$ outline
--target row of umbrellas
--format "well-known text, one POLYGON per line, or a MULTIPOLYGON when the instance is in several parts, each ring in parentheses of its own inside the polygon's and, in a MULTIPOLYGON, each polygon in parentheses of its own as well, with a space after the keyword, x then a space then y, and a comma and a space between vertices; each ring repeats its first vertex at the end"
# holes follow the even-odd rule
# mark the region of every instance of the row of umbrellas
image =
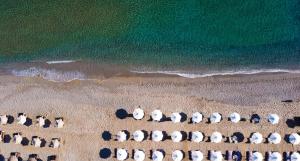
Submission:
MULTIPOLYGON (((9 156, 8 161, 18 161, 23 160, 21 156, 21 153, 17 152, 13 152, 15 153, 11 153, 10 158, 9 156)), ((41 160, 37 154, 30 154, 28 157, 28 161, 41 161, 41 160)), ((50 155, 52 156, 48 156, 48 160, 49 160, 53 161, 57 159, 57 156, 55 155, 50 155)))
MULTIPOLYGON (((157 109, 151 112, 151 117, 153 121, 157 121, 158 122, 162 121, 164 114, 159 110, 157 109)), ((139 120, 143 119, 145 115, 144 110, 140 108, 136 108, 133 112, 133 118, 137 120, 139 120)), ((199 112, 194 112, 191 117, 191 121, 194 123, 200 123, 203 119, 204 118, 203 114, 199 112)), ((209 120, 212 123, 217 123, 221 122, 222 118, 222 116, 220 113, 216 112, 215 112, 210 115, 209 120)), ((236 112, 232 112, 228 117, 230 121, 234 123, 238 123, 242 119, 240 114, 236 112)), ((181 122, 182 118, 182 113, 176 112, 175 112, 170 115, 171 122, 177 123, 181 122)), ((272 124, 278 124, 280 119, 278 115, 276 114, 270 114, 267 116, 268 122, 270 122, 272 124)), ((256 120, 261 118, 257 115, 256 120)))
MULTIPOLYGON (((167 134, 163 131, 157 130, 151 132, 151 138, 154 142, 158 142, 163 141, 167 134)), ((262 134, 258 132, 253 132, 255 133, 252 133, 249 139, 251 143, 255 144, 259 144, 263 142, 264 139, 262 134)), ((134 132, 132 136, 135 141, 140 142, 141 142, 146 139, 146 136, 147 132, 142 130, 138 130, 134 132)), ((280 134, 276 132, 272 133, 271 133, 267 139, 269 143, 274 144, 278 144, 280 143, 282 139, 280 134)), ((211 143, 221 143, 224 137, 223 136, 220 132, 214 131, 209 138, 211 143)), ((180 142, 183 140, 185 133, 181 131, 173 131, 170 136, 173 142, 180 142)), ((204 135, 202 132, 198 131, 193 131, 195 132, 191 132, 191 141, 198 143, 204 140, 204 135)), ((119 131, 116 136, 116 137, 119 142, 123 142, 129 139, 130 135, 127 131, 123 130, 124 131, 119 131)), ((291 133, 288 138, 290 143, 296 145, 300 144, 300 135, 296 133, 291 133)), ((240 136, 233 134, 230 138, 235 141, 233 142, 238 142, 240 136)))
MULTIPOLYGON (((162 150, 156 150, 152 151, 151 156, 150 156, 153 161, 160 161, 164 160, 166 153, 162 150)), ((123 161, 129 158, 129 154, 127 150, 122 148, 118 148, 117 150, 116 148, 116 156, 117 160, 122 161, 123 161)), ((212 161, 221 161, 224 159, 223 155, 221 151, 209 151, 208 158, 212 161)), ((201 151, 197 150, 193 150, 189 152, 190 154, 190 159, 193 161, 201 161, 204 159, 204 155, 201 151)), ((146 157, 146 155, 144 151, 139 149, 135 149, 133 155, 133 159, 136 161, 144 161, 146 157)), ((183 151, 181 150, 176 150, 172 152, 171 157, 173 161, 181 161, 183 160, 185 155, 183 151)), ((277 152, 269 152, 266 158, 269 161, 282 161, 282 157, 281 153, 277 152)), ((264 157, 262 153, 258 152, 250 152, 249 159, 249 160, 254 161, 263 161, 264 157)), ((292 152, 290 156, 289 157, 290 161, 298 161, 300 160, 300 156, 299 152, 292 152)), ((240 152, 234 152, 236 153, 231 153, 233 159, 234 158, 241 160, 242 157, 240 152)))

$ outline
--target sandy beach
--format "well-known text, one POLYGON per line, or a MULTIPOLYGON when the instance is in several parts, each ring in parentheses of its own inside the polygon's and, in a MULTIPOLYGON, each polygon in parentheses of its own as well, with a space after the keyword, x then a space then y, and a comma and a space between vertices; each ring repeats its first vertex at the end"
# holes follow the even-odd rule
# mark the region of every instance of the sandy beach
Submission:
MULTIPOLYGON (((29 154, 38 154, 42 160, 46 160, 49 155, 57 155, 59 161, 93 161, 102 160, 99 155, 100 149, 107 148, 113 150, 118 147, 125 148, 131 153, 136 148, 144 149, 148 155, 151 149, 164 149, 167 153, 165 160, 171 160, 171 151, 181 149, 186 152, 190 150, 200 150, 205 154, 210 150, 220 150, 224 153, 228 150, 241 150, 244 155, 246 151, 256 150, 262 152, 270 151, 287 152, 300 150, 300 146, 293 146, 284 141, 277 145, 264 143, 257 145, 247 143, 231 144, 227 143, 215 144, 209 142, 193 143, 189 141, 174 143, 170 140, 157 143, 148 140, 138 143, 130 140, 122 143, 113 140, 109 141, 103 140, 101 135, 105 131, 115 134, 120 130, 127 130, 132 133, 136 130, 145 130, 149 132, 153 130, 164 130, 168 133, 179 130, 188 132, 198 130, 202 131, 206 136, 217 130, 227 137, 238 131, 243 133, 245 137, 249 137, 252 132, 258 131, 266 138, 271 132, 279 132, 282 137, 293 132, 299 132, 300 127, 290 128, 286 125, 286 120, 300 115, 300 74, 279 74, 260 74, 256 75, 224 76, 190 79, 178 77, 169 77, 162 75, 157 76, 149 75, 143 76, 138 74, 131 76, 118 76, 96 80, 92 80, 64 82, 52 82, 38 78, 18 77, 6 75, 0 76, 0 114, 8 114, 17 117, 17 113, 24 112, 35 122, 36 115, 44 115, 53 122, 55 117, 65 117, 65 126, 61 130, 52 126, 45 129, 32 125, 28 127, 14 123, 9 125, 0 125, 0 129, 10 134, 17 132, 21 132, 28 138, 39 136, 50 142, 51 138, 58 137, 62 138, 63 144, 59 149, 53 149, 48 147, 36 148, 30 145, 26 146, 16 145, 12 142, 8 143, 0 143, 0 154, 7 158, 11 152, 20 152, 23 159, 27 159, 29 154), (198 111, 204 114, 204 122, 194 125, 187 122, 175 124, 171 122, 156 123, 148 121, 150 112, 155 109, 159 109, 168 116, 173 112, 184 112, 190 117, 192 113, 198 111), (206 124, 207 118, 213 112, 220 112, 225 118, 232 112, 239 112, 247 121, 234 124, 225 119, 219 124, 206 124), (138 105, 145 110, 145 118, 140 121, 136 121, 131 118, 120 120, 115 115, 116 109, 125 108, 130 114, 138 105), (280 124, 271 126, 266 119, 268 113, 277 113, 280 117, 280 124), (250 114, 258 113, 264 119, 258 124, 249 123, 250 114), (283 103, 282 100, 293 100, 293 103, 283 103)), ((108 160, 117 160, 111 156, 108 160)))

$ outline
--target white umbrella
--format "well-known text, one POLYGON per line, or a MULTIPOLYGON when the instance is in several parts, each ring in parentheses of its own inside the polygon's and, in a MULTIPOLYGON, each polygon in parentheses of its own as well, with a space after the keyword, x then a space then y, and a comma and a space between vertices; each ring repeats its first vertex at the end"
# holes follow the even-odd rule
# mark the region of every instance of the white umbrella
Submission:
POLYGON ((269 155, 268 160, 269 161, 282 161, 282 155, 278 152, 273 152, 269 155))
POLYGON ((300 144, 300 135, 296 133, 293 133, 289 135, 289 142, 294 145, 296 145, 300 144))
POLYGON ((275 125, 273 124, 278 124, 279 122, 279 116, 276 114, 269 114, 268 116, 268 120, 271 124, 275 125))
POLYGON ((26 114, 20 114, 17 119, 18 123, 19 124, 24 125, 26 122, 27 117, 26 114))
POLYGON ((56 138, 53 138, 51 141, 52 147, 55 148, 59 148, 60 146, 60 139, 56 138))
POLYGON ((162 161, 164 158, 164 156, 162 152, 156 150, 156 151, 153 152, 152 156, 152 160, 155 161, 162 161))
POLYGON ((23 138, 22 138, 21 134, 17 133, 19 134, 14 135, 14 140, 15 144, 21 144, 23 138))
POLYGON ((8 160, 9 161, 18 161, 18 160, 17 156, 13 155, 11 155, 8 160))
POLYGON ((144 112, 141 108, 137 108, 133 111, 133 115, 134 119, 139 120, 141 120, 144 116, 144 112))
POLYGON ((192 161, 202 161, 204 157, 202 152, 201 152, 197 150, 195 151, 191 151, 191 155, 192 161))
POLYGON ((151 114, 151 118, 155 121, 161 121, 161 120, 163 116, 162 112, 159 110, 154 110, 151 114))
POLYGON ((182 139, 182 133, 179 131, 175 131, 171 134, 171 138, 173 142, 180 142, 182 139))
POLYGON ((263 161, 263 155, 259 152, 255 152, 252 154, 250 159, 253 161, 263 161))
POLYGON ((281 142, 281 138, 280 134, 275 132, 276 133, 273 133, 269 136, 268 141, 273 144, 279 144, 281 142))
POLYGON ((43 127, 45 124, 45 118, 41 116, 37 118, 37 123, 39 127, 43 127))
POLYGON ((62 118, 59 118, 55 120, 56 122, 57 129, 58 128, 62 128, 64 126, 64 122, 62 118))
POLYGON ((8 123, 8 119, 7 115, 1 115, 0 118, 0 124, 3 125, 7 124, 8 123))
POLYGON ((300 154, 297 152, 293 152, 290 157, 291 159, 291 161, 300 161, 300 154))
POLYGON ((255 144, 259 144, 262 143, 263 139, 262 134, 261 134, 257 132, 256 132, 252 134, 250 138, 250 142, 255 144))
POLYGON ((117 160, 122 161, 127 159, 128 155, 127 151, 124 149, 121 148, 117 149, 117 160))
POLYGON ((230 113, 229 119, 230 117, 230 121, 234 123, 238 123, 241 119, 240 114, 239 114, 235 112, 231 114, 230 113))
POLYGON ((222 161, 223 159, 223 157, 221 151, 211 151, 210 156, 210 160, 213 161, 222 161))
POLYGON ((220 114, 216 112, 212 113, 212 115, 210 117, 210 122, 212 123, 216 123, 220 122, 222 118, 221 114, 220 114))
POLYGON ((127 140, 127 134, 123 131, 119 131, 117 135, 117 139, 119 142, 123 142, 127 140))
POLYGON ((200 123, 203 119, 203 115, 201 113, 197 112, 196 112, 192 114, 192 122, 195 123, 200 123))
POLYGON ((164 136, 162 131, 156 130, 152 132, 152 140, 156 142, 162 141, 163 137, 164 136))
POLYGON ((41 139, 37 137, 38 138, 33 138, 32 143, 34 146, 35 147, 41 147, 41 143, 42 143, 41 139))
POLYGON ((178 113, 176 112, 171 114, 171 119, 173 123, 179 123, 181 120, 181 115, 178 113))
POLYGON ((211 139, 211 142, 216 143, 220 143, 222 140, 222 134, 219 132, 213 132, 210 139, 211 139))
POLYGON ((183 159, 183 152, 179 150, 176 150, 172 152, 172 157, 173 161, 182 161, 183 159))
POLYGON ((133 137, 135 141, 140 142, 144 140, 144 132, 140 130, 138 130, 133 133, 133 137))
POLYGON ((192 136, 191 140, 194 142, 200 143, 199 142, 203 141, 204 136, 202 135, 204 134, 198 131, 194 131, 196 132, 192 132, 192 136))
POLYGON ((146 156, 145 155, 144 151, 140 150, 135 150, 134 155, 134 160, 137 161, 144 161, 146 156))

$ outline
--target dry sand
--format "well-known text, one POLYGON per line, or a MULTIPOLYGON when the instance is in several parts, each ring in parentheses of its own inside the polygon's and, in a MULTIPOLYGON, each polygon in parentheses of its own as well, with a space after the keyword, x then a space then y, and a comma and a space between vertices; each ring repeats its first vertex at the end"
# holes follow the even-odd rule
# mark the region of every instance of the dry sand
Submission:
MULTIPOLYGON (((257 150, 261 152, 270 151, 279 151, 279 152, 300 150, 300 146, 293 146, 283 140, 279 145, 264 144, 256 145, 243 143, 237 144, 222 143, 218 144, 203 142, 198 144, 187 141, 179 143, 173 143, 169 140, 157 143, 148 140, 141 143, 130 141, 121 143, 114 141, 104 141, 101 136, 106 129, 115 135, 119 130, 127 130, 131 132, 142 129, 149 131, 156 130, 164 130, 170 133, 175 130, 189 131, 200 130, 207 136, 214 131, 218 131, 227 136, 240 130, 247 138, 251 132, 259 131, 266 137, 272 132, 278 132, 283 136, 295 132, 299 132, 300 127, 288 128, 285 121, 295 116, 300 116, 300 75, 292 74, 274 74, 265 75, 225 77, 216 77, 193 79, 187 79, 175 77, 154 77, 150 76, 142 77, 138 75, 129 77, 115 77, 101 80, 75 81, 67 83, 59 83, 51 82, 37 78, 25 78, 10 76, 0 76, 0 114, 9 114, 15 117, 20 112, 25 112, 33 119, 38 115, 45 115, 53 122, 55 117, 62 116, 67 120, 64 128, 58 129, 53 127, 42 129, 35 126, 26 127, 15 123, 10 125, 0 126, 6 133, 22 132, 26 137, 39 136, 49 141, 54 137, 61 137, 65 144, 58 149, 52 149, 48 147, 36 148, 29 146, 14 145, 13 143, 0 143, 0 153, 7 158, 10 152, 21 152, 23 159, 27 159, 28 155, 33 153, 37 154, 44 160, 50 155, 57 155, 60 161, 92 161, 101 160, 99 153, 101 149, 106 147, 112 149, 120 147, 130 150, 137 148, 143 149, 149 154, 150 149, 163 149, 167 152, 166 160, 170 160, 170 155, 173 150, 180 149, 185 151, 198 149, 207 154, 207 150, 240 150, 244 153, 249 150, 257 150), (250 121, 233 124, 225 120, 218 124, 211 125, 204 122, 196 125, 191 125, 186 122, 175 124, 169 122, 157 123, 146 121, 153 109, 161 109, 167 116, 174 112, 184 112, 189 116, 196 111, 202 112, 206 118, 213 112, 220 112, 223 116, 227 116, 232 112, 241 113, 242 117, 249 118, 251 114, 256 113, 264 118, 262 123, 254 125, 248 122, 250 121), (146 118, 140 121, 135 121, 131 118, 121 120, 116 118, 115 111, 122 107, 130 113, 139 105, 146 111, 146 118), (279 125, 270 125, 265 118, 268 113, 277 113, 281 118, 279 125), (293 99, 294 103, 281 103, 285 99, 293 99)), ((112 157, 106 160, 117 160, 112 157)))

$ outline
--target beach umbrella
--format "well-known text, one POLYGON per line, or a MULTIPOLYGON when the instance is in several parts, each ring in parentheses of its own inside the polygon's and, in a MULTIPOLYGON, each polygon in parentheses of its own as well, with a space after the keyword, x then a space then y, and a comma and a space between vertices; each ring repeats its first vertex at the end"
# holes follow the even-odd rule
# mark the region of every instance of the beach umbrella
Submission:
POLYGON ((155 161, 162 161, 164 158, 164 154, 160 151, 157 150, 153 152, 152 156, 152 160, 155 161))
POLYGON ((269 155, 268 160, 269 161, 282 161, 282 155, 278 152, 273 152, 269 155))
POLYGON ((144 116, 144 111, 140 108, 136 108, 133 112, 133 118, 137 120, 141 120, 144 116))
POLYGON ((291 161, 300 161, 300 154, 297 152, 293 152, 290 157, 291 161))
POLYGON ((1 115, 0 118, 0 124, 3 125, 7 124, 8 123, 8 119, 7 115, 1 115))
POLYGON ((211 151, 210 156, 210 160, 213 161, 222 161, 223 159, 223 157, 221 151, 211 151))
POLYGON ((59 148, 60 146, 60 139, 56 138, 54 138, 51 140, 51 144, 50 145, 54 148, 59 148))
POLYGON ((127 134, 123 131, 119 131, 117 134, 117 139, 119 142, 123 142, 127 140, 127 134))
POLYGON ((279 144, 281 142, 281 138, 280 134, 275 132, 276 133, 273 133, 269 136, 268 141, 273 144, 279 144))
POLYGON ((192 161, 202 161, 204 157, 202 152, 201 152, 197 150, 195 151, 191 151, 191 155, 192 161))
POLYGON ((162 141, 163 137, 164 136, 162 131, 156 130, 152 132, 152 140, 156 142, 162 141))
POLYGON ((201 113, 197 112, 196 112, 192 114, 192 122, 195 123, 200 123, 203 119, 203 115, 201 113))
POLYGON ((24 125, 26 122, 27 118, 26 114, 22 113, 20 114, 19 115, 17 119, 18 123, 19 124, 24 125))
POLYGON ((43 127, 45 124, 45 117, 41 116, 37 117, 37 123, 39 127, 43 127))
POLYGON ((15 144, 21 144, 21 143, 23 139, 22 135, 19 133, 18 133, 14 135, 14 140, 15 144))
POLYGON ((229 119, 230 117, 230 121, 234 123, 238 123, 241 119, 240 114, 239 114, 235 112, 231 114, 230 113, 229 119))
POLYGON ((17 157, 18 156, 12 155, 8 158, 8 161, 19 161, 17 157))
POLYGON ((122 161, 126 160, 128 158, 128 154, 126 150, 121 148, 118 148, 117 151, 117 157, 116 155, 117 159, 117 160, 122 161))
POLYGON ((252 158, 249 158, 253 161, 263 161, 263 155, 259 152, 254 152, 250 157, 252 158))
POLYGON ((145 155, 144 151, 140 150, 136 149, 138 150, 135 150, 134 155, 134 160, 137 161, 144 161, 146 156, 145 155))
POLYGON ((182 161, 183 160, 183 156, 184 156, 182 151, 178 150, 176 150, 172 152, 172 157, 173 161, 182 161))
POLYGON ((42 143, 41 139, 38 137, 36 137, 32 139, 32 143, 34 146, 35 147, 41 147, 41 143, 42 143))
POLYGON ((135 141, 140 142, 144 140, 144 132, 140 130, 138 130, 133 133, 133 137, 135 141))
POLYGON ((180 142, 182 139, 182 133, 179 131, 175 131, 171 134, 171 138, 173 142, 180 142))
POLYGON ((263 139, 262 134, 261 134, 257 132, 256 132, 252 134, 250 138, 250 142, 255 144, 259 144, 262 143, 263 139))
POLYGON ((210 122, 212 123, 216 123, 220 122, 222 118, 221 114, 220 114, 216 112, 212 113, 212 115, 210 117, 210 122))
POLYGON ((211 142, 216 143, 220 143, 222 141, 222 137, 223 138, 221 133, 219 132, 213 132, 210 139, 211 139, 211 142))
POLYGON ((204 134, 198 131, 194 131, 196 132, 192 132, 192 136, 191 140, 194 142, 200 143, 199 142, 203 141, 204 136, 202 135, 204 134))
POLYGON ((181 121, 181 117, 180 113, 174 112, 176 113, 172 113, 171 115, 171 119, 173 123, 179 123, 181 121))
POLYGON ((289 142, 294 145, 296 145, 300 144, 300 135, 296 133, 293 133, 289 135, 289 142))
POLYGON ((55 119, 56 123, 56 127, 58 128, 62 128, 64 125, 64 123, 63 118, 57 118, 55 119))
POLYGON ((279 116, 276 114, 269 114, 268 116, 268 120, 271 124, 275 125, 273 124, 278 124, 279 122, 279 116))
POLYGON ((161 120, 163 116, 162 112, 159 110, 154 110, 151 114, 151 118, 155 121, 161 121, 161 120))

